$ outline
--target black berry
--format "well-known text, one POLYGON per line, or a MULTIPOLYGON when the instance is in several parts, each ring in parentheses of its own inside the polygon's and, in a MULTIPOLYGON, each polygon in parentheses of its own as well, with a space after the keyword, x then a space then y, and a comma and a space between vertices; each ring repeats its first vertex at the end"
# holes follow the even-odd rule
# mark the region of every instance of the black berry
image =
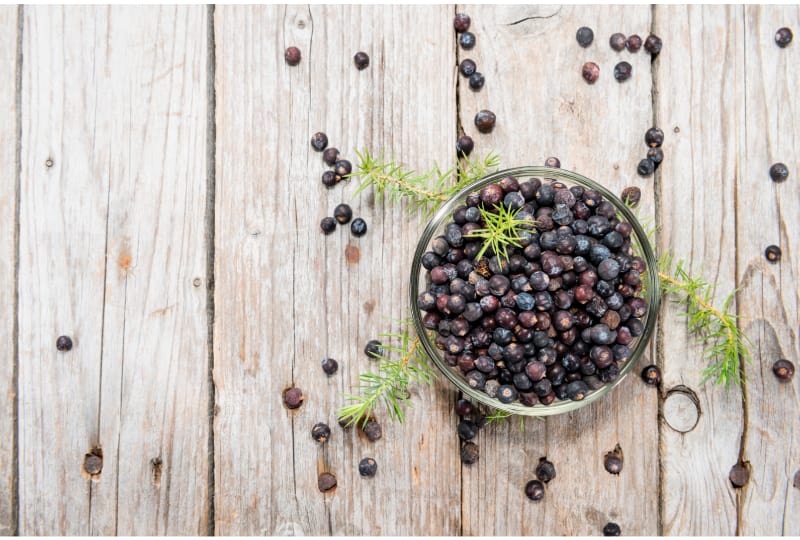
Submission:
POLYGON ((542 482, 548 483, 556 477, 556 470, 552 462, 548 461, 546 457, 541 457, 539 463, 535 470, 536 477, 542 482))
POLYGON ((302 391, 297 388, 293 387, 285 390, 283 394, 283 399, 285 404, 287 408, 292 409, 298 408, 302 405, 304 398, 302 391))
POLYGON ((466 441, 473 439, 477 435, 479 427, 474 423, 468 420, 462 420, 457 427, 457 432, 459 436, 462 439, 466 441))
POLYGON ((793 38, 793 34, 790 28, 783 27, 778 30, 775 35, 775 42, 779 47, 784 48, 788 46, 791 42, 793 38))
POLYGON ((663 148, 656 148, 649 148, 647 154, 647 158, 654 162, 657 167, 663 160, 663 148))
POLYGON ((383 354, 383 350, 381 341, 375 340, 370 340, 365 344, 364 352, 369 359, 374 360, 379 359, 383 354))
POLYGON ((623 457, 621 449, 618 444, 614 450, 605 454, 604 459, 604 467, 610 474, 619 475, 623 467, 623 457))
POLYGON ((640 161, 637 167, 637 173, 641 176, 645 177, 653 174, 655 170, 655 164, 651 158, 645 158, 640 161))
POLYGON ((596 63, 592 62, 587 62, 583 65, 581 73, 584 79, 587 83, 592 84, 599 78, 600 71, 599 67, 596 63))
POLYGON ((351 228, 351 232, 355 237, 360 237, 366 234, 367 230, 367 225, 365 221, 361 218, 357 218, 352 221, 350 228, 351 228))
POLYGON ((73 346, 73 340, 68 336, 64 336, 57 337, 56 346, 58 351, 62 352, 66 352, 71 350, 73 346))
POLYGON ((325 373, 330 376, 336 373, 338 369, 338 363, 335 359, 331 358, 324 358, 321 363, 322 368, 325 373))
POLYGON ((496 396, 498 400, 502 403, 509 404, 517 399, 517 392, 513 386, 507 385, 502 385, 498 388, 496 396))
POLYGON ((468 401, 463 399, 459 399, 456 404, 455 408, 455 412, 460 416, 467 416, 473 413, 473 407, 472 403, 468 401))
POLYGON ((475 443, 471 442, 465 442, 461 448, 460 452, 460 456, 462 463, 469 465, 473 464, 478 461, 479 457, 479 447, 475 443))
POLYGON ((531 480, 526 484, 525 489, 525 494, 530 500, 537 501, 541 500, 545 494, 544 485, 538 480, 531 480))
POLYGON ((661 129, 656 127, 651 127, 645 134, 645 141, 648 146, 652 148, 661 147, 663 143, 664 139, 664 134, 661 129))
POLYGON ((626 46, 627 41, 625 35, 621 33, 613 33, 609 40, 609 43, 612 49, 619 52, 623 50, 626 46))
POLYGON ((656 386, 660 384, 662 380, 662 376, 660 368, 655 365, 649 365, 644 368, 641 374, 641 376, 645 383, 652 386, 656 386))
POLYGON ((459 72, 465 77, 469 77, 476 72, 477 68, 476 64, 473 60, 469 59, 464 59, 461 63, 459 67, 459 72))
POLYGON ((631 77, 632 71, 632 67, 630 63, 624 61, 617 64, 614 69, 614 78, 619 82, 623 82, 627 80, 631 77))
POLYGON ((456 147, 457 153, 459 156, 463 153, 466 157, 471 153, 474 148, 474 142, 472 138, 466 135, 464 135, 458 139, 456 147))
POLYGON ((475 35, 469 32, 463 32, 459 38, 459 42, 462 48, 466 50, 472 49, 475 45, 476 41, 475 35))
POLYGON ((335 231, 336 225, 336 220, 331 217, 326 217, 321 220, 320 225, 322 232, 326 235, 330 234, 335 231))
POLYGON ((485 80, 483 74, 479 72, 474 72, 469 78, 469 84, 470 88, 474 90, 478 90, 483 87, 485 80))
POLYGON ((544 163, 545 167, 560 168, 561 166, 560 160, 556 157, 552 156, 547 158, 546 159, 544 163))
POLYGON ((354 55, 353 59, 354 63, 358 70, 363 70, 369 66, 369 57, 366 52, 359 51, 354 55))
POLYGON ((782 182, 786 180, 789 175, 789 171, 787 166, 783 163, 778 162, 772 165, 769 170, 769 174, 771 178, 774 182, 782 182))
POLYGON ((591 28, 585 27, 580 27, 576 33, 576 39, 579 45, 584 48, 589 47, 593 41, 594 37, 594 34, 591 28))
POLYGON ((628 37, 626 41, 626 46, 629 52, 635 53, 639 51, 642 46, 642 40, 640 36, 635 34, 628 37))
POLYGON ((327 442, 331 435, 331 431, 328 425, 324 423, 320 422, 313 426, 311 433, 312 437, 316 442, 323 443, 327 442))
POLYGON ((636 207, 640 201, 641 197, 641 192, 640 188, 633 186, 629 186, 622 190, 621 197, 622 201, 628 204, 632 207, 636 207))
POLYGON ((326 134, 322 132, 318 132, 313 134, 311 138, 311 144, 313 149, 321 153, 327 147, 328 143, 328 139, 326 134))
POLYGON ((337 160, 334 166, 334 172, 338 178, 337 177, 337 181, 348 175, 352 172, 352 165, 349 160, 337 160))
POLYGON ((662 47, 662 40, 657 35, 651 34, 645 39, 644 44, 644 49, 652 55, 657 55, 660 51, 662 47))
POLYGON ((496 115, 492 112, 488 110, 480 110, 476 115, 474 121, 476 128, 482 133, 488 133, 492 131, 495 125, 496 119, 496 115))
POLYGON ((773 365, 772 370, 777 378, 783 381, 788 381, 792 379, 794 375, 795 371, 794 364, 790 361, 785 359, 781 359, 776 361, 773 365))
POLYGON ((782 254, 781 250, 778 246, 774 245, 769 245, 765 250, 765 257, 768 261, 773 262, 779 262, 782 254))
POLYGON ((321 178, 322 184, 329 188, 336 186, 337 181, 336 174, 332 171, 326 171, 321 178))
POLYGON ((471 23, 471 20, 470 16, 464 13, 459 13, 455 16, 453 25, 456 32, 462 33, 468 31, 471 23))
POLYGON ((370 441, 374 442, 378 440, 382 437, 382 427, 376 420, 370 420, 363 426, 362 430, 366 436, 370 441))
POLYGON ((300 49, 294 46, 286 48, 284 57, 287 64, 291 66, 294 66, 300 63, 301 59, 301 54, 300 49))
POLYGON ((603 531, 603 536, 620 536, 621 532, 620 526, 613 522, 609 522, 604 526, 603 531))
POLYGON ((335 207, 333 214, 337 222, 341 224, 345 224, 349 222, 352 217, 352 210, 350 206, 345 203, 341 203, 335 207))
POLYGON ((372 477, 376 474, 377 470, 377 462, 372 458, 368 457, 361 460, 358 467, 359 473, 362 477, 372 477))
POLYGON ((337 480, 335 476, 330 473, 326 472, 319 475, 318 480, 318 489, 324 493, 329 491, 334 488, 337 484, 337 480))

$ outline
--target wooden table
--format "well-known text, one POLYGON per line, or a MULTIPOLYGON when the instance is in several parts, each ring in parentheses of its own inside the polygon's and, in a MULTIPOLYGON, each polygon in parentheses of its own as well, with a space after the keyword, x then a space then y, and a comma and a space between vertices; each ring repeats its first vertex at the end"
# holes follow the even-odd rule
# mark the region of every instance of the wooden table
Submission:
POLYGON ((800 465, 800 377, 781 385, 770 371, 779 356, 798 362, 800 43, 781 50, 772 39, 779 26, 800 30, 798 7, 478 7, 49 7, 0 7, 0 340, 7 356, 0 366, 0 534, 599 534, 605 522, 616 521, 626 534, 800 534, 800 489, 791 486, 800 465), (356 148, 387 149, 414 169, 452 163, 457 133, 474 135, 477 155, 495 149, 506 166, 540 164, 549 155, 618 192, 628 184, 642 187, 642 211, 660 226, 656 245, 686 259, 723 292, 739 286, 736 304, 741 326, 755 346, 742 390, 699 385, 703 348, 689 337, 678 307, 665 303, 648 357, 665 372, 661 392, 629 376, 612 395, 570 415, 488 428, 479 434, 480 462, 462 467, 453 409, 457 392, 445 381, 412 392, 415 405, 403 427, 384 420, 384 439, 374 443, 336 426, 335 410, 369 362, 361 351, 367 339, 396 330, 407 307, 407 271, 422 224, 399 208, 376 205, 370 192, 354 199, 355 180, 326 191, 319 180, 325 166, 307 142, 320 129, 354 162, 356 148), (317 223, 344 200, 369 223, 369 234, 356 240, 345 229, 323 237, 317 223), (666 158, 653 179, 636 176, 636 165, 646 152, 642 134, 654 124, 664 128, 666 158), (607 38, 616 32, 661 35, 665 45, 659 57, 611 51, 607 38), (539 504, 526 500, 522 489, 542 455, 556 463, 558 475, 539 504), (471 52, 457 48, 451 23, 456 10, 470 13, 478 44, 471 52), (464 57, 474 58, 487 81, 480 93, 471 91, 455 68, 464 57), (601 457, 619 443, 626 461, 619 477, 604 472, 601 457), (476 133, 472 117, 484 107, 497 113, 497 127, 489 136, 476 133), (293 384, 305 390, 305 405, 293 413, 282 407, 281 391, 293 384), (749 463, 750 480, 742 489, 731 487, 728 471, 739 461, 749 463), (318 420, 333 425, 333 439, 321 448, 309 435, 318 420), (327 495, 317 491, 317 476, 322 470, 336 472, 339 487, 327 495), (380 464, 376 479, 361 479, 356 463, 368 454, 380 464), (623 59, 633 64, 633 78, 621 85, 612 78, 613 65, 623 59), (602 73, 593 87, 580 80, 581 64, 596 61, 602 73), (775 185, 766 172, 778 160, 790 166, 789 181, 775 185), (597 36, 588 50, 577 46, 574 31, 587 24, 597 36), (297 68, 285 65, 282 52, 289 44, 300 47, 304 59, 297 68), (325 355, 340 359, 339 374, 327 380, 318 364, 325 355), (370 68, 356 71, 351 58, 358 49, 370 53, 370 68), (771 243, 783 248, 780 264, 767 263, 762 252, 771 243), (66 354, 55 349, 61 334, 73 336, 74 348, 66 354))

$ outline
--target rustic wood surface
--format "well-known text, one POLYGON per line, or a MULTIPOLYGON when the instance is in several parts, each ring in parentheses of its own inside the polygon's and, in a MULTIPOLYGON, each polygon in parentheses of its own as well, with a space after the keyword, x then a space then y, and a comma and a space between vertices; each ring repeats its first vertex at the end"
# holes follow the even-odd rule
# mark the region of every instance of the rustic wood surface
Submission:
POLYGON ((512 6, 295 6, 243 7, 0 7, 0 57, 5 83, 0 88, 0 336, 9 358, 0 366, 0 534, 466 534, 599 534, 607 521, 619 522, 624 534, 800 534, 800 490, 791 484, 800 469, 798 377, 781 385, 770 370, 780 356, 800 365, 798 303, 800 189, 798 42, 780 50, 772 39, 781 25, 800 31, 798 6, 512 6), (400 329, 394 320, 407 315, 407 271, 422 224, 401 209, 378 206, 369 192, 353 198, 356 180, 326 191, 318 180, 326 167, 307 141, 318 130, 355 163, 355 149, 388 150, 414 168, 451 163, 458 132, 474 136, 477 155, 495 149, 506 166, 541 164, 548 155, 618 192, 627 185, 642 187, 640 215, 655 218, 658 250, 671 249, 725 292, 740 286, 736 301, 741 327, 755 344, 743 392, 700 385, 703 347, 689 337, 678 307, 664 303, 655 339, 641 364, 657 362, 665 374, 661 389, 646 387, 634 372, 607 398, 566 416, 491 426, 477 436, 482 459, 471 467, 460 464, 453 406, 457 393, 446 381, 413 392, 414 407, 402 427, 381 416, 385 435, 377 442, 336 425, 335 411, 362 371, 374 366, 362 352, 366 340, 400 329), (366 236, 354 239, 346 226, 323 238, 317 223, 344 200, 370 225, 366 236), (654 123, 665 131, 665 161, 654 178, 641 179, 634 170, 646 150, 642 135, 654 123), (663 37, 660 57, 611 51, 607 38, 615 31, 663 37), (540 503, 529 502, 522 491, 542 455, 554 461, 558 474, 540 503), (469 12, 478 45, 468 52, 457 46, 451 26, 455 11, 469 12), (463 58, 474 58, 487 80, 481 92, 472 92, 455 68, 463 58), (625 453, 624 470, 616 478, 603 470, 602 455, 618 443, 625 453), (484 107, 498 114, 497 128, 489 136, 476 133, 472 118, 484 107), (294 384, 306 394, 303 408, 288 411, 280 393, 294 384), (750 482, 735 490, 727 475, 739 461, 750 469, 750 482), (769 181, 768 168, 776 160, 788 164, 791 177, 781 185, 769 181), (332 425, 332 439, 321 448, 309 434, 319 420, 332 425), (633 64, 633 78, 622 85, 613 80, 613 66, 623 59, 633 64), (380 463, 375 479, 360 478, 356 463, 367 455, 380 463), (593 87, 580 80, 581 64, 596 61, 602 73, 593 87), (299 46, 304 58, 298 67, 287 67, 282 53, 289 44, 299 46), (335 473, 339 486, 324 495, 316 487, 322 471, 335 473), (577 46, 575 30, 592 26, 596 42, 586 50, 577 46), (328 379, 319 366, 325 355, 340 360, 339 373, 328 379), (351 58, 359 49, 370 53, 371 66, 356 71, 351 58), (762 254, 769 243, 782 247, 782 261, 769 264, 762 254), (74 338, 72 352, 56 352, 55 339, 64 333, 74 338))

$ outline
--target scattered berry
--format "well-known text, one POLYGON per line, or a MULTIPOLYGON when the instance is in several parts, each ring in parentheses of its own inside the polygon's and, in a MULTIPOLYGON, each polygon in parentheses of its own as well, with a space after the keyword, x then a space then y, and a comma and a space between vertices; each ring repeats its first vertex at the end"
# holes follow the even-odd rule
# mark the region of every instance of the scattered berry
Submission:
POLYGON ((791 42, 793 38, 793 34, 790 28, 783 27, 778 30, 775 35, 775 42, 779 47, 784 48, 788 46, 791 42))
POLYGON ((322 176, 321 180, 324 185, 329 188, 334 187, 337 182, 336 174, 332 171, 326 171, 322 176))
POLYGON ((318 478, 318 489, 324 493, 329 491, 334 488, 337 484, 337 480, 335 476, 330 473, 326 472, 321 474, 318 478))
POLYGON ((617 445, 614 450, 605 454, 604 459, 604 467, 610 474, 619 475, 623 467, 623 458, 621 448, 617 445))
POLYGON ((648 146, 652 148, 661 147, 663 143, 664 139, 664 134, 661 128, 653 127, 648 129, 645 135, 645 141, 648 146))
POLYGON ((292 409, 298 408, 302 405, 304 398, 302 391, 298 388, 292 387, 285 390, 283 394, 284 405, 285 404, 287 408, 292 409))
POLYGON ((626 46, 629 52, 634 53, 639 51, 642 46, 642 40, 640 36, 635 34, 628 37, 626 41, 626 46))
POLYGON ((313 426, 311 433, 313 439, 317 442, 322 443, 326 443, 330 437, 331 431, 328 425, 324 423, 320 422, 313 426))
POLYGON ((538 480, 531 480, 526 484, 525 489, 525 494, 530 500, 537 501, 541 500, 545 494, 544 485, 538 480))
POLYGON ((593 62, 586 62, 582 68, 582 76, 587 83, 592 84, 599 78, 600 70, 599 66, 593 62))
POLYGON ((482 133, 488 133, 492 131, 495 125, 496 119, 496 115, 492 112, 488 110, 480 110, 476 115, 474 121, 476 128, 482 133))
POLYGON ((460 455, 462 463, 469 465, 473 464, 478 461, 479 457, 479 446, 472 442, 467 442, 462 445, 460 452, 460 455))
POLYGON ((539 463, 535 470, 536 477, 542 482, 546 484, 548 483, 556 477, 556 470, 552 462, 548 461, 546 457, 541 457, 539 463))
POLYGON ((746 466, 738 463, 731 468, 729 475, 729 479, 732 485, 736 488, 740 488, 744 486, 749 480, 749 471, 746 466))
POLYGON ((632 207, 636 207, 641 199, 641 192, 640 188, 634 186, 630 186, 623 189, 621 196, 622 201, 632 207))
POLYGON ((604 526, 603 531, 603 536, 620 536, 621 532, 620 526, 613 522, 609 522, 604 526))
POLYGON ((352 210, 350 206, 345 203, 341 203, 335 207, 333 215, 337 222, 341 224, 347 224, 351 220, 352 216, 352 210))
POLYGON ((363 426, 362 430, 366 436, 370 441, 374 442, 382 438, 382 427, 376 420, 370 420, 363 426))
POLYGON ((632 67, 630 63, 624 61, 617 64, 614 69, 614 78, 619 82, 623 82, 627 80, 631 77, 632 71, 632 67))
POLYGON ((474 148, 474 142, 472 138, 466 135, 464 135, 458 139, 456 147, 457 153, 459 156, 463 153, 466 157, 471 153, 474 148))
POLYGON ((326 134, 322 132, 318 132, 311 136, 311 144, 314 150, 321 152, 326 149, 328 143, 328 139, 326 134))
POLYGON ((479 72, 474 72, 469 78, 469 84, 470 88, 474 90, 478 90, 482 88, 484 84, 485 80, 483 74, 479 72))
POLYGON ((467 32, 470 26, 471 22, 470 16, 464 13, 457 13, 454 19, 454 28, 456 32, 460 33, 467 32))
POLYGON ((662 376, 660 368, 655 365, 649 365, 644 368, 641 374, 641 376, 645 383, 652 386, 656 386, 660 384, 662 380, 662 376))
POLYGON ((326 236, 333 233, 336 227, 336 220, 331 217, 326 217, 321 220, 320 226, 322 231, 326 236))
POLYGON ((765 252, 765 256, 768 261, 772 262, 776 262, 780 261, 782 253, 780 248, 775 245, 771 245, 766 248, 765 252))
POLYGON ((648 149, 647 156, 651 161, 653 161, 656 167, 663 161, 663 149, 658 147, 648 149))
POLYGON ((290 46, 285 51, 285 60, 287 64, 291 66, 295 66, 300 63, 301 59, 301 54, 300 49, 294 46, 290 46))
POLYGON ((376 474, 377 470, 377 462, 372 458, 368 457, 361 460, 358 467, 359 473, 362 477, 372 477, 376 474))
POLYGON ((56 343, 57 350, 61 352, 66 352, 71 350, 73 346, 73 340, 68 336, 63 335, 58 337, 56 343))
POLYGON ((460 416, 467 416, 473 413, 473 407, 472 403, 468 401, 463 399, 459 399, 456 404, 455 408, 455 412, 460 416))
POLYGON ((330 376, 336 373, 338 369, 338 363, 335 359, 331 358, 324 358, 321 363, 322 368, 325 373, 330 376))
POLYGON ((470 50, 475 46, 476 40, 475 35, 469 32, 463 32, 459 38, 459 42, 462 48, 466 50, 470 50))
POLYGON ((352 221, 350 228, 351 228, 351 232, 355 237, 360 237, 366 234, 367 230, 367 225, 365 221, 361 218, 357 218, 352 221))
POLYGON ((378 340, 370 340, 365 344, 364 352, 368 358, 372 360, 376 360, 380 358, 383 354, 382 343, 378 340))
POLYGON ((582 27, 577 30, 576 35, 576 39, 578 43, 581 47, 585 48, 589 47, 592 43, 594 38, 594 34, 591 28, 586 27, 582 27))
POLYGON ((479 427, 474 423, 470 421, 466 420, 462 420, 457 427, 457 432, 459 436, 462 439, 466 441, 473 439, 477 435, 479 427))
POLYGON ((350 161, 341 159, 337 160, 334 166, 334 172, 337 177, 337 181, 341 180, 352 172, 352 165, 350 161))
POLYGON ((774 182, 782 182, 786 180, 789 175, 789 171, 787 166, 783 163, 778 162, 772 165, 769 170, 769 174, 771 178, 774 182))
POLYGON ((612 49, 619 52, 623 50, 626 46, 627 41, 625 35, 621 33, 613 33, 609 40, 609 43, 612 49))
POLYGON ((640 161, 637 167, 637 172, 640 176, 645 177, 649 176, 653 174, 655 170, 655 164, 651 158, 645 158, 640 161))
POLYGON ((469 77, 476 72, 477 68, 476 64, 473 60, 469 59, 464 59, 461 63, 459 67, 459 71, 463 77, 469 77))
POLYGON ((364 52, 359 51, 353 56, 354 63, 358 70, 363 70, 369 66, 369 56, 364 52))
POLYGON ((645 39, 644 46, 645 50, 652 55, 657 55, 660 51, 662 47, 662 41, 657 35, 651 34, 645 39))
POLYGON ((777 378, 783 381, 788 381, 792 379, 794 375, 795 371, 794 364, 790 361, 785 359, 781 359, 776 361, 773 365, 772 370, 777 378))

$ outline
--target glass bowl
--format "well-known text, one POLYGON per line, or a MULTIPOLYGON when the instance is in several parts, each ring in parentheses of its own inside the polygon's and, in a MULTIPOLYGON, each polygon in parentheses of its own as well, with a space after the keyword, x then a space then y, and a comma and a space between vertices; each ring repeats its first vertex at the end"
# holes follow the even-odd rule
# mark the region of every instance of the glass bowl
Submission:
POLYGON ((412 263, 409 288, 412 318, 416 332, 427 355, 437 368, 471 400, 512 414, 532 416, 548 416, 574 411, 599 399, 621 383, 634 367, 646 348, 654 330, 660 299, 655 256, 646 234, 638 220, 619 198, 601 185, 579 174, 564 169, 539 166, 528 166, 499 171, 491 174, 464 187, 443 204, 426 226, 419 240, 412 263), (451 220, 453 211, 465 202, 467 195, 510 175, 522 182, 530 178, 548 179, 562 183, 569 187, 576 185, 597 190, 616 208, 619 219, 629 222, 633 229, 631 236, 633 252, 646 262, 647 268, 641 277, 644 289, 638 294, 647 302, 647 313, 640 319, 644 325, 644 332, 629 343, 630 357, 619 367, 620 373, 616 379, 595 390, 590 390, 584 399, 579 401, 557 399, 549 405, 538 403, 533 406, 524 405, 518 401, 506 404, 480 390, 469 386, 459 366, 451 367, 433 341, 434 332, 425 328, 422 322, 422 312, 417 306, 419 291, 427 289, 427 271, 421 264, 423 254, 428 251, 432 239, 444 233, 445 227, 451 220))

